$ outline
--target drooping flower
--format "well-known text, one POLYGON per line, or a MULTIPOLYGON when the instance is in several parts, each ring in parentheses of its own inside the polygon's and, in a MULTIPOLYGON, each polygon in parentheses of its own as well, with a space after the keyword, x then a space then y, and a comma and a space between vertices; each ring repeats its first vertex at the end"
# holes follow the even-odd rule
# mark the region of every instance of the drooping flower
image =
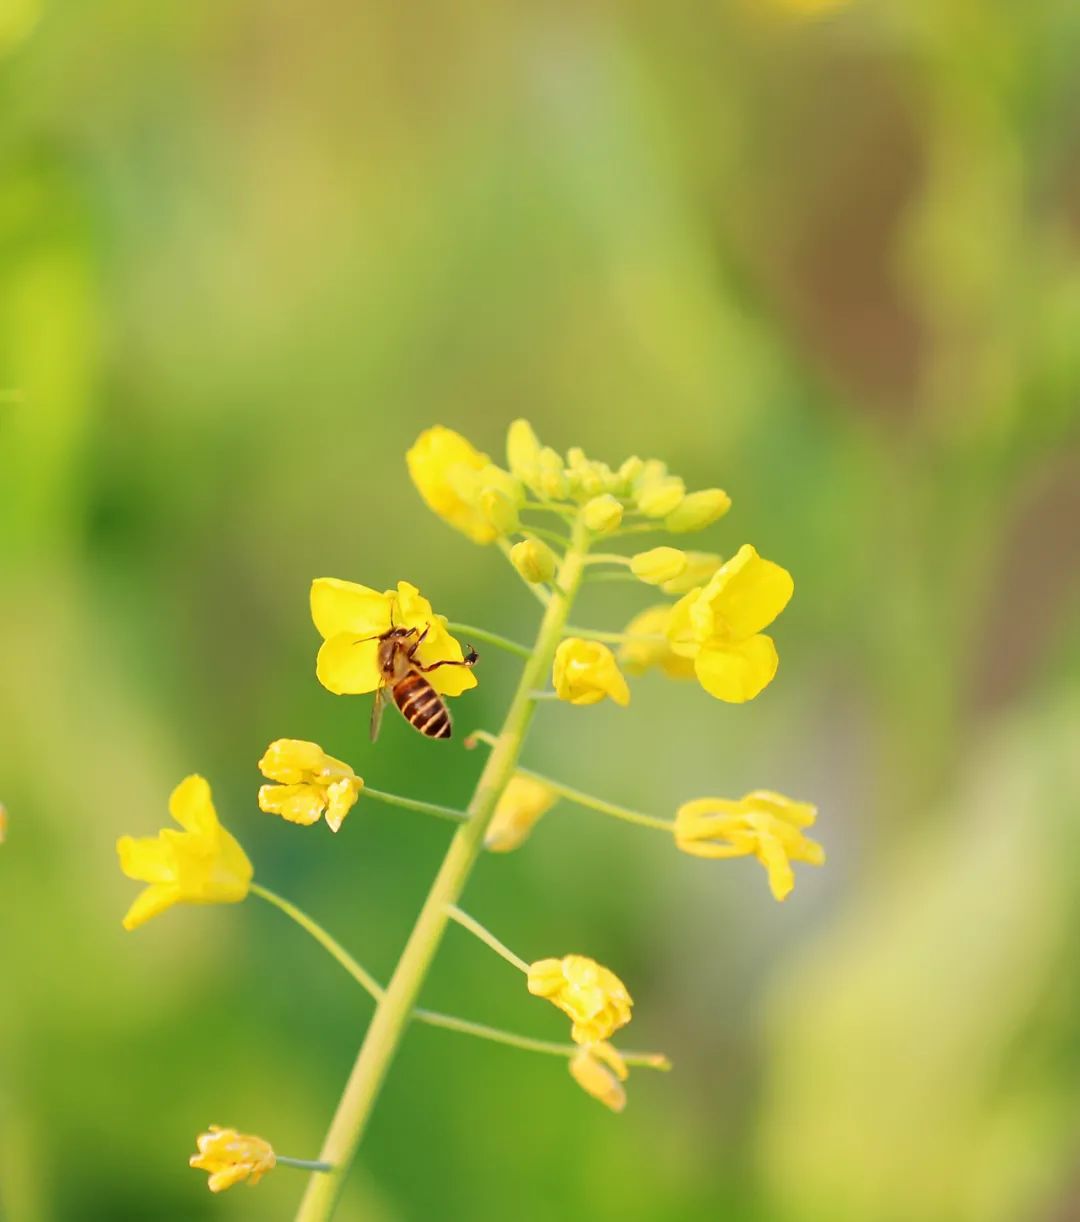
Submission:
POLYGON ((198 1152, 189 1157, 189 1167, 209 1172, 208 1188, 214 1193, 223 1191, 246 1179, 249 1187, 254 1187, 264 1175, 275 1167, 277 1159, 271 1145, 260 1137, 238 1133, 235 1129, 211 1125, 208 1131, 197 1136, 198 1152))
POLYGON ((693 679, 695 675, 693 660, 674 652, 668 639, 667 632, 673 607, 667 603, 647 608, 632 620, 622 632, 626 638, 619 648, 618 661, 627 672, 638 676, 657 666, 669 677, 679 679, 693 679))
POLYGON ((589 1094, 618 1114, 625 1108, 626 1094, 623 1084, 628 1076, 628 1070, 624 1060, 615 1048, 604 1040, 597 1043, 585 1046, 569 1061, 569 1069, 576 1082, 589 1094))
MULTIPOLYGON (((417 648, 416 659, 422 666, 431 666, 440 661, 463 661, 462 647, 447 630, 445 617, 437 616, 415 586, 401 580, 396 589, 382 593, 362 585, 333 578, 319 578, 311 584, 311 607, 313 620, 324 641, 317 658, 317 676, 324 687, 337 694, 360 694, 374 691, 383 681, 378 665, 379 637, 393 627, 417 629, 417 638, 426 633, 417 648)), ((425 675, 434 687, 442 695, 456 696, 476 685, 475 675, 465 666, 442 666, 425 675)))
POLYGON ((462 435, 442 426, 435 426, 424 431, 405 455, 411 478, 427 504, 436 514, 477 543, 489 543, 499 536, 498 522, 503 511, 501 504, 484 506, 484 492, 495 490, 515 506, 521 501, 521 488, 515 477, 493 464, 488 457, 475 449, 462 435))
POLYGON ((674 833, 677 846, 687 853, 708 858, 729 858, 752 855, 766 868, 772 893, 778 901, 784 900, 794 887, 794 876, 790 862, 797 861, 820 866, 825 860, 824 847, 803 835, 803 830, 813 825, 817 812, 815 806, 793 800, 771 791, 760 790, 749 793, 737 800, 714 798, 697 799, 681 806, 676 815, 674 833))
POLYGON ((528 837, 538 821, 557 802, 558 796, 551 786, 540 780, 518 773, 511 778, 498 801, 494 814, 485 835, 485 847, 492 852, 508 852, 520 846, 528 837))
POLYGON ((150 884, 135 900, 122 921, 125 929, 132 930, 176 903, 229 903, 242 901, 248 893, 254 869, 239 844, 219 823, 208 784, 203 777, 193 774, 180 783, 170 796, 169 812, 183 830, 163 829, 157 837, 139 838, 124 836, 117 841, 121 870, 130 878, 150 884))
POLYGON ((633 1002, 625 986, 617 976, 591 959, 580 955, 567 955, 560 959, 550 958, 534 962, 528 968, 528 989, 533 995, 546 998, 564 1012, 572 1021, 571 1036, 576 1043, 587 1045, 605 1040, 630 1021, 633 1002))
POLYGON ((753 699, 774 677, 779 661, 773 640, 761 632, 780 614, 793 594, 792 576, 780 566, 761 558, 753 547, 744 544, 732 559, 720 567, 704 587, 692 589, 674 606, 667 630, 673 651, 694 660, 695 672, 704 689, 721 700, 738 703, 753 699))
POLYGON ((553 669, 553 684, 559 698, 575 705, 592 705, 607 696, 623 707, 631 701, 629 689, 611 650, 601 643, 572 637, 562 640, 556 651, 553 669))
POLYGON ((257 795, 261 811, 279 815, 287 821, 303 825, 311 825, 324 815, 327 824, 335 833, 361 793, 364 784, 349 765, 326 754, 318 744, 303 740, 279 739, 269 745, 258 765, 263 775, 278 784, 261 786, 257 795))

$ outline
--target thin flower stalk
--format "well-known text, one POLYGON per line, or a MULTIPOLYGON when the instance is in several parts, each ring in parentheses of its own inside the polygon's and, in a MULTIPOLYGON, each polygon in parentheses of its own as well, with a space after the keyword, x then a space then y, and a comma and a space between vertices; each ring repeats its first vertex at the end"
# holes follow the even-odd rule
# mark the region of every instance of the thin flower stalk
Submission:
POLYGON ((447 906, 447 913, 452 920, 471 933, 503 959, 524 973, 528 973, 528 964, 511 950, 483 925, 457 906, 452 904, 447 906))

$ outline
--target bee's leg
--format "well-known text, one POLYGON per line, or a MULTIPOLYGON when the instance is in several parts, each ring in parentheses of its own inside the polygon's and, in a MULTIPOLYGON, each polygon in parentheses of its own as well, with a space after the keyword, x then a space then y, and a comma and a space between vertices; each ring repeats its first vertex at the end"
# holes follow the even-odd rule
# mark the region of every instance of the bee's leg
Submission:
POLYGON ((462 661, 449 659, 440 661, 428 666, 418 666, 418 669, 426 673, 430 672, 443 666, 461 666, 472 667, 478 660, 479 654, 469 645, 462 661))
MULTIPOLYGON (((430 631, 430 624, 428 624, 420 635, 407 651, 407 659, 415 664, 415 655, 420 646, 430 631)), ((415 633, 417 630, 413 628, 408 631, 415 633)), ((418 669, 425 669, 422 666, 418 669)))

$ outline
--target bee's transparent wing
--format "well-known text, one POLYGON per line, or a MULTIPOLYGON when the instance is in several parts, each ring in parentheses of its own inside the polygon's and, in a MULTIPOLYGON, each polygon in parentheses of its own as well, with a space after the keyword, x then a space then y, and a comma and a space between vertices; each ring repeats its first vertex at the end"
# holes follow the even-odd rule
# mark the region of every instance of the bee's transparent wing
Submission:
POLYGON ((370 737, 372 742, 376 741, 378 737, 382 719, 382 715, 384 703, 384 688, 381 686, 375 690, 370 723, 370 737))

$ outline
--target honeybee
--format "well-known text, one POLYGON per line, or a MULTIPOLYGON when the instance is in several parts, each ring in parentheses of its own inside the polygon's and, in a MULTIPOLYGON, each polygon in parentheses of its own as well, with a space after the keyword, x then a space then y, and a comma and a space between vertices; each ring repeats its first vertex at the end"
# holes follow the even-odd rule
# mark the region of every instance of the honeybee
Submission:
POLYGON ((378 665, 383 681, 375 691, 370 728, 372 742, 377 739, 381 723, 385 692, 388 687, 394 703, 413 728, 426 736, 439 739, 449 739, 452 733, 452 722, 447 704, 425 675, 443 666, 473 666, 479 658, 477 653, 470 645, 462 661, 444 660, 425 667, 417 660, 416 653, 430 630, 430 623, 421 634, 417 628, 392 627, 378 638, 378 665))

